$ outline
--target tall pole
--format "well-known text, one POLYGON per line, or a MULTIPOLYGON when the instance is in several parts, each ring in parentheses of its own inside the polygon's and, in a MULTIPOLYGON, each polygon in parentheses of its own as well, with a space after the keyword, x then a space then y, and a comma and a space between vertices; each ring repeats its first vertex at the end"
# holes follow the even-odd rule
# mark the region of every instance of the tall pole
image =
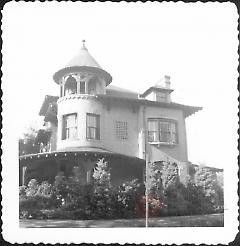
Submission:
POLYGON ((149 181, 148 179, 149 175, 148 170, 148 154, 146 154, 146 173, 145 177, 146 175, 145 182, 145 204, 146 202, 145 207, 146 207, 145 212, 146 210, 145 219, 145 227, 148 227, 148 219, 149 211, 148 196, 148 185, 149 181))
POLYGON ((27 167, 25 166, 23 166, 22 169, 22 185, 24 186, 25 185, 25 181, 26 171, 27 167))

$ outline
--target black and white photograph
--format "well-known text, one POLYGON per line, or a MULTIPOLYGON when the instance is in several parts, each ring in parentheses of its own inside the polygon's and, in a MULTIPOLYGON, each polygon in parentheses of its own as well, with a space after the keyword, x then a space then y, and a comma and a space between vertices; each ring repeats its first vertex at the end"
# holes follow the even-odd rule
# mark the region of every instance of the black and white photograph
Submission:
POLYGON ((175 244, 190 243, 222 244, 234 241, 238 231, 238 95, 238 17, 237 8, 233 3, 133 2, 20 2, 7 2, 2 11, 2 53, 3 57, 2 74, 2 125, 2 204, 3 238, 10 243, 115 243, 175 244))

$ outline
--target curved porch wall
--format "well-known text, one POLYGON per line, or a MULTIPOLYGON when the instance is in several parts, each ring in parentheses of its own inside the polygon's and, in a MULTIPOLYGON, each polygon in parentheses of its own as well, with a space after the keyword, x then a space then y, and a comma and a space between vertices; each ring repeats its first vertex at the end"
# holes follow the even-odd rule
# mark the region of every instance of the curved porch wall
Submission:
POLYGON ((58 103, 58 135, 57 150, 60 150, 71 147, 89 147, 102 148, 111 151, 131 156, 138 156, 138 114, 133 112, 130 106, 127 106, 126 103, 113 103, 109 108, 96 99, 90 97, 88 98, 75 98, 63 100, 58 103), (63 115, 72 113, 77 113, 77 117, 78 137, 76 140, 62 140, 62 125, 63 115), (86 117, 87 113, 97 114, 100 115, 100 140, 88 140, 86 137, 86 117), (128 122, 128 140, 119 140, 116 138, 115 125, 115 121, 124 121, 128 122))

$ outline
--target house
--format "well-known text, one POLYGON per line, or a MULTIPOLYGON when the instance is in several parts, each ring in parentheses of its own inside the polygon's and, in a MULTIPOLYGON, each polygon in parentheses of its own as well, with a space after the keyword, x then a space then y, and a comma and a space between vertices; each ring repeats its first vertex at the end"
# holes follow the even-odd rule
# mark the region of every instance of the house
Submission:
POLYGON ((151 162, 161 162, 165 161, 178 163, 180 179, 184 182, 189 171, 187 151, 185 118, 202 109, 199 107, 188 106, 172 102, 171 97, 172 92, 169 75, 164 77, 141 94, 117 87, 112 85, 112 76, 101 67, 91 55, 83 42, 82 50, 68 64, 53 75, 53 81, 59 85, 59 96, 46 96, 41 107, 39 114, 44 117, 44 125, 45 129, 38 132, 37 141, 41 146, 41 153, 20 156, 20 183, 25 184, 32 178, 53 181, 55 176, 59 171, 64 172, 67 176, 72 174, 74 167, 78 167, 82 176, 82 182, 90 182, 93 169, 98 159, 103 158, 110 164, 112 183, 116 185, 122 182, 136 178, 143 182, 145 162, 146 157, 151 162))

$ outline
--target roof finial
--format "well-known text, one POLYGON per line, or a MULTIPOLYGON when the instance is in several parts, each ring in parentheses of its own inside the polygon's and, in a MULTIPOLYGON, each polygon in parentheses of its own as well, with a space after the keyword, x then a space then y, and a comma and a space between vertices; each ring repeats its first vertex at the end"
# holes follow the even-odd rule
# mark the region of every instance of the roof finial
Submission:
POLYGON ((84 38, 82 41, 82 49, 88 50, 87 49, 85 45, 86 40, 84 38))

